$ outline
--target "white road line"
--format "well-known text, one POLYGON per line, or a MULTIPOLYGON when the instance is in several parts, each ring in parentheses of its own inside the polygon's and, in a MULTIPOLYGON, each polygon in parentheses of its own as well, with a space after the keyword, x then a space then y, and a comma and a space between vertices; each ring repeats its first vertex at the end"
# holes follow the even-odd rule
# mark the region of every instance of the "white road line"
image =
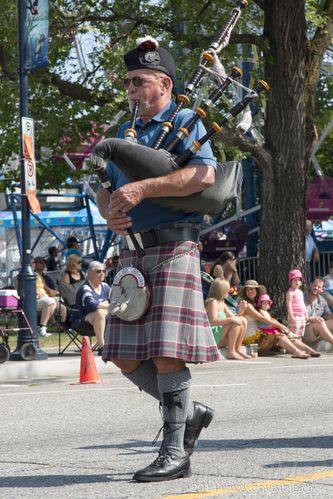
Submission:
MULTIPOLYGON (((0 392, 1 396, 23 396, 27 395, 32 396, 40 395, 67 394, 73 395, 74 394, 79 394, 96 391, 94 392, 125 391, 132 391, 137 390, 137 387, 122 387, 104 388, 100 388, 98 391, 94 388, 86 388, 81 385, 79 390, 72 389, 68 390, 50 391, 30 391, 24 392, 4 393, 0 392)), ((192 383, 192 388, 203 387, 226 387, 243 386, 247 386, 247 383, 218 384, 200 384, 192 383)))
POLYGON ((206 387, 227 387, 242 386, 246 386, 249 384, 245 383, 241 383, 227 384, 200 384, 192 383, 191 388, 206 387))
MULTIPOLYGON (((313 367, 317 368, 322 367, 326 368, 327 367, 333 367, 333 363, 331 364, 322 364, 318 363, 314 364, 308 364, 307 361, 305 363, 301 362, 303 363, 293 365, 287 364, 289 365, 277 366, 272 366, 270 362, 259 362, 255 364, 258 365, 267 364, 262 367, 262 370, 278 369, 295 368, 303 368, 304 366, 309 367, 313 367)), ((221 369, 217 370, 206 369, 208 370, 199 371, 193 370, 191 372, 193 377, 196 375, 210 374, 217 373, 223 374, 225 372, 221 369)), ((251 367, 249 364, 249 371, 253 370, 254 369, 251 369, 254 364, 255 363, 251 363, 251 367)), ((255 370, 259 370, 256 366, 255 370)), ((297 360, 299 359, 294 359, 297 360)))
POLYGON ((308 364, 306 361, 306 363, 298 365, 278 366, 272 366, 272 369, 283 369, 288 367, 291 368, 298 368, 307 366, 306 367, 306 368, 311 367, 319 368, 322 367, 333 367, 333 363, 331 364, 319 364, 321 363, 315 364, 308 364))
POLYGON ((37 392, 31 391, 23 392, 5 393, 1 393, 1 396, 6 396, 27 395, 31 396, 36 395, 69 394, 71 395, 76 394, 80 394, 95 391, 95 392, 100 391, 98 392, 104 391, 102 392, 109 391, 132 391, 138 389, 135 387, 118 387, 96 390, 97 389, 83 387, 81 386, 82 389, 78 390, 72 389, 67 390, 51 391, 35 391, 37 392))
POLYGON ((16 387, 14 388, 18 387, 21 388, 25 386, 24 384, 0 384, 0 387, 9 387, 11 388, 16 387))

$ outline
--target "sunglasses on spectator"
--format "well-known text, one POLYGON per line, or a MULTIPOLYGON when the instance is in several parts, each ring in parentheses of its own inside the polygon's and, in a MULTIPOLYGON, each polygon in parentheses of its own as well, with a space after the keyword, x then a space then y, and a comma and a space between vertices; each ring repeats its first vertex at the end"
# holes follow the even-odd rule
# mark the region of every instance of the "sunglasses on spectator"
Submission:
POLYGON ((103 269, 96 269, 96 271, 98 274, 103 273, 106 271, 103 269))
MULTIPOLYGON (((135 87, 139 87, 148 82, 153 81, 153 78, 143 78, 139 76, 135 76, 131 78, 124 78, 123 83, 126 88, 128 88, 131 82, 135 87)), ((157 76, 154 78, 158 79, 161 78, 157 76)))

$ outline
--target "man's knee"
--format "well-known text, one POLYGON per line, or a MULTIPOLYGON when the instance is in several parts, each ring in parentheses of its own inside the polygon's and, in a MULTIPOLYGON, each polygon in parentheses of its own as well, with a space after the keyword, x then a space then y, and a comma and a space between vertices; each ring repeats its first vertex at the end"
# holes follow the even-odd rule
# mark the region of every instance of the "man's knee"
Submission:
POLYGON ((129 374, 138 368, 142 361, 140 360, 119 359, 118 359, 111 359, 111 363, 112 362, 119 368, 124 372, 127 374, 129 374))
POLYGON ((152 359, 158 373, 162 374, 166 374, 180 371, 180 370, 184 369, 185 365, 185 363, 183 360, 169 357, 160 357, 152 359))

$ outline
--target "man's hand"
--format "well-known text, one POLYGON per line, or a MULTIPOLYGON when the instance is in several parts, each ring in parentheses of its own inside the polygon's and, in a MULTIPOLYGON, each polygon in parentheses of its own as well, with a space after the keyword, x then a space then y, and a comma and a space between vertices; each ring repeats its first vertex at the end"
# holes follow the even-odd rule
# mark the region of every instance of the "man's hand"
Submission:
POLYGON ((125 213, 122 213, 118 211, 113 211, 110 209, 107 216, 106 221, 107 219, 108 226, 111 230, 117 234, 122 236, 127 235, 127 229, 131 227, 132 225, 132 218, 125 213))
POLYGON ((131 217, 121 211, 118 204, 113 201, 114 206, 115 207, 111 208, 111 197, 118 192, 116 191, 111 194, 105 189, 99 189, 97 192, 97 205, 102 216, 107 222, 109 228, 115 233, 123 236, 127 234, 126 230, 132 226, 132 221, 131 217))
POLYGON ((119 188, 111 194, 110 198, 110 202, 109 206, 112 212, 117 211, 122 213, 126 213, 132 208, 139 204, 144 198, 144 190, 142 184, 139 182, 133 182, 123 186, 119 188))

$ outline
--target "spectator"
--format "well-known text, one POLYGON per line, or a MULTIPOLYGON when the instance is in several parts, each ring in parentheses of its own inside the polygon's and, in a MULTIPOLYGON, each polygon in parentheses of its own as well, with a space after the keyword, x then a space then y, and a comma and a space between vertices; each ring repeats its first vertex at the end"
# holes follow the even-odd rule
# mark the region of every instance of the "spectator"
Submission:
POLYGON ((231 287, 238 287, 240 280, 238 275, 237 266, 236 268, 237 262, 236 257, 234 253, 227 251, 222 253, 220 257, 215 261, 210 271, 210 275, 215 278, 219 277, 228 281, 231 287))
POLYGON ((66 244, 66 248, 67 248, 64 252, 64 256, 66 259, 69 255, 73 254, 76 254, 77 256, 81 256, 81 252, 79 248, 79 243, 78 239, 74 236, 71 236, 67 238, 66 244))
POLYGON ((72 285, 76 288, 79 283, 82 284, 85 279, 85 276, 82 270, 82 261, 81 257, 76 254, 72 254, 67 257, 64 270, 61 275, 61 279, 64 283, 72 285))
POLYGON ((333 309, 333 261, 331 261, 329 265, 329 271, 327 275, 325 275, 324 280, 324 291, 323 296, 327 302, 329 307, 332 313, 333 309))
POLYGON ((305 306, 303 291, 299 288, 302 286, 304 279, 301 272, 297 269, 294 269, 288 272, 288 279, 290 287, 286 294, 286 305, 288 313, 288 325, 291 332, 293 334, 300 339, 304 336, 305 324, 308 317, 307 310, 305 306))
POLYGON ((229 351, 226 359, 241 360, 252 358, 248 355, 241 352, 241 347, 247 327, 247 320, 243 317, 238 317, 233 314, 227 306, 224 300, 230 289, 230 285, 228 281, 217 277, 211 284, 209 293, 205 303, 205 307, 214 337, 219 349, 228 346, 229 351))
POLYGON ((36 287, 37 311, 41 313, 40 324, 38 331, 39 336, 47 337, 51 335, 47 331, 47 326, 57 307, 59 307, 61 318, 64 322, 66 317, 66 310, 64 306, 59 304, 59 291, 53 289, 48 286, 45 280, 44 271, 46 266, 46 262, 45 258, 39 256, 35 258, 36 287))
POLYGON ((48 257, 46 260, 46 267, 47 271, 55 271, 59 269, 60 263, 58 253, 58 249, 56 246, 52 246, 48 248, 48 257))
POLYGON ((327 275, 325 275, 324 280, 324 290, 325 292, 329 292, 332 296, 333 294, 333 261, 330 261, 329 266, 329 270, 327 275))
POLYGON ((74 254, 80 257, 82 261, 82 268, 86 271, 88 267, 88 263, 83 259, 80 248, 78 239, 74 236, 71 236, 67 239, 66 244, 66 249, 63 254, 66 260, 68 256, 74 254))
POLYGON ((118 270, 119 259, 119 255, 114 255, 111 260, 111 262, 108 268, 107 268, 105 280, 109 285, 110 286, 112 286, 113 281, 118 270))
POLYGON ((305 250, 306 272, 307 284, 309 285, 311 281, 311 264, 319 261, 319 251, 316 244, 314 239, 311 233, 312 231, 312 223, 310 220, 306 220, 305 241, 305 250))
POLYGON ((263 314, 257 308, 257 304, 261 295, 266 293, 266 288, 254 280, 248 280, 240 291, 241 301, 239 314, 247 319, 248 324, 247 329, 243 343, 247 345, 254 343, 258 343, 258 351, 259 355, 272 351, 278 347, 286 349, 290 353, 292 353, 294 358, 299 358, 304 359, 309 357, 298 348, 288 339, 287 335, 289 331, 287 327, 280 323, 269 314, 263 314), (269 334, 259 329, 258 323, 265 323, 270 325, 277 329, 280 333, 269 334))
POLYGON ((87 321, 93 328, 97 339, 98 349, 98 354, 101 355, 104 342, 104 337, 106 322, 106 317, 108 310, 109 303, 110 287, 107 283, 103 282, 105 274, 104 265, 98 261, 94 261, 89 264, 86 281, 79 289, 76 296, 75 310, 71 319, 71 326, 78 331, 82 325, 87 321))
POLYGON ((323 340, 333 345, 333 336, 332 332, 333 328, 333 316, 325 299, 321 295, 324 285, 324 280, 320 277, 316 277, 310 285, 309 290, 305 295, 305 303, 308 314, 308 318, 303 339, 305 343, 312 345, 311 344, 319 340, 323 340))
MULTIPOLYGON (((321 354, 303 343, 300 338, 296 337, 295 333, 289 332, 288 337, 292 343, 298 351, 294 350, 288 341, 284 342, 284 346, 289 353, 292 353, 294 358, 307 358, 310 356, 315 357, 319 357, 321 354), (299 351, 305 352, 305 355, 301 355, 299 351)), ((272 301, 268 294, 261 294, 258 300, 258 309, 263 316, 267 319, 271 318, 269 311, 272 301)), ((260 330, 269 335, 272 334, 280 333, 279 329, 266 323, 257 323, 260 330)))

